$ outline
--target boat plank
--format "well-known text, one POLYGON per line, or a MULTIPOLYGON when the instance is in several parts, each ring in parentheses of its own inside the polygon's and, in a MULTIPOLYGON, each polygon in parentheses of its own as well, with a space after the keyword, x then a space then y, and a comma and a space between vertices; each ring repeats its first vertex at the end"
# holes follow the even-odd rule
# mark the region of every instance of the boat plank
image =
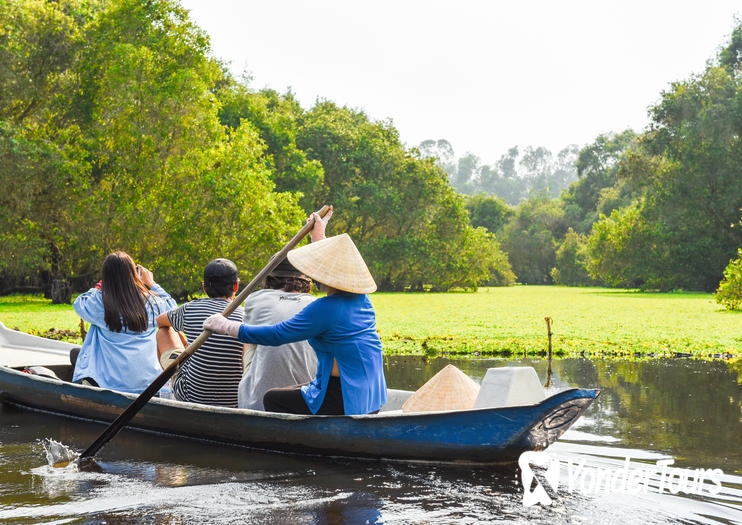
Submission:
POLYGON ((49 350, 32 350, 25 348, 16 348, 4 346, 0 346, 0 365, 11 367, 28 366, 40 366, 61 365, 70 364, 69 356, 69 352, 49 350))

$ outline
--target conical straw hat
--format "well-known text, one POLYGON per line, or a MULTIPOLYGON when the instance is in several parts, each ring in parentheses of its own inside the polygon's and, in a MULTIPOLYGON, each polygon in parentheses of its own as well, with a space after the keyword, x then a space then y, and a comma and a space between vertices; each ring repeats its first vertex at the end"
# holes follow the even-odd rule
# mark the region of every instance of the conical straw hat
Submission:
POLYGON ((348 234, 342 234, 312 243, 290 251, 287 256, 291 264, 306 275, 319 282, 336 289, 354 293, 373 293, 377 287, 360 253, 348 234))
POLYGON ((417 412, 472 409, 481 387, 465 374, 453 365, 449 364, 418 389, 402 406, 402 412, 417 412))

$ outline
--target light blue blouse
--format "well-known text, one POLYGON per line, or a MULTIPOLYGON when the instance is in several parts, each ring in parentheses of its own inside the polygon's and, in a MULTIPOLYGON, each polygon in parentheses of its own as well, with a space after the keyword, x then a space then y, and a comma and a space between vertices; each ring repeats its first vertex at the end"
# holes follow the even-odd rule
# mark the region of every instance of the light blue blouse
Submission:
POLYGON ((156 284, 152 288, 153 295, 147 307, 148 315, 148 328, 142 332, 131 332, 125 329, 120 332, 112 332, 107 326, 104 319, 105 314, 101 291, 94 288, 78 296, 73 305, 76 313, 85 321, 91 324, 78 358, 73 376, 73 382, 88 377, 94 379, 100 387, 130 393, 140 393, 163 371, 157 356, 156 339, 156 316, 178 305, 165 290, 156 284))
POLYGON ((384 374, 381 342, 376 327, 375 314, 368 295, 337 292, 311 303, 290 319, 275 325, 261 326, 242 324, 239 333, 239 339, 244 342, 270 346, 277 346, 306 339, 318 355, 318 367, 316 376, 309 384, 302 387, 302 395, 311 412, 316 413, 324 401, 334 360, 338 362, 345 414, 366 414, 379 410, 388 398, 384 374))

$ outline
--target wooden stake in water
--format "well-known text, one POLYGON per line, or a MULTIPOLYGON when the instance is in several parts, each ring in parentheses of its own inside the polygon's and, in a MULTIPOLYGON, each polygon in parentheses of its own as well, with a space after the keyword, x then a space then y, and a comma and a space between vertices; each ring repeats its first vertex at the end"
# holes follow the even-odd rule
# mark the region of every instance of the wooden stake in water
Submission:
POLYGON ((547 380, 545 384, 545 388, 549 388, 551 386, 552 366, 552 332, 551 327, 552 319, 549 315, 544 318, 547 326, 548 346, 548 361, 547 376, 547 380))

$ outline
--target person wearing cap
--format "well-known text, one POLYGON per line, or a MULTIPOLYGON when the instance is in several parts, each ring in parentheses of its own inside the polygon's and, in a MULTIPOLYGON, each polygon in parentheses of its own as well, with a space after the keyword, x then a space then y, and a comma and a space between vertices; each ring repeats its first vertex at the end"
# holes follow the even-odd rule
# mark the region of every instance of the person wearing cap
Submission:
MULTIPOLYGON (((181 365, 172 380, 175 400, 237 408, 237 389, 242 376, 242 359, 243 345, 235 338, 223 335, 215 335, 204 342, 197 352, 181 365)), ((164 369, 185 350, 177 332, 184 333, 188 343, 192 343, 201 333, 204 320, 213 314, 222 312, 234 298, 239 286, 238 270, 235 264, 227 259, 220 258, 212 261, 205 267, 202 288, 208 297, 190 301, 157 317, 158 330, 157 339, 160 364, 164 369)), ((229 317, 237 323, 242 319, 243 309, 239 306, 229 317)))
POLYGON ((381 342, 376 327, 375 314, 368 295, 376 290, 376 284, 351 238, 346 234, 325 238, 325 222, 315 213, 312 243, 288 252, 288 260, 297 269, 320 284, 327 295, 312 302, 290 319, 273 325, 254 325, 237 323, 220 315, 213 315, 205 321, 204 328, 216 333, 229 334, 246 343, 274 346, 307 339, 317 355, 318 364, 316 376, 309 384, 288 386, 269 390, 262 400, 267 411, 300 414, 341 415, 376 413, 387 400, 387 392, 384 374, 381 342))
MULTIPOLYGON (((238 398, 238 407, 257 410, 264 410, 263 397, 269 389, 290 385, 307 383, 314 378, 317 367, 317 357, 305 339, 275 347, 261 345, 245 344, 246 350, 243 356, 243 364, 245 371, 239 385, 238 398)), ((266 277, 265 288, 251 294, 245 301, 243 323, 255 325, 271 325, 290 319, 316 298, 310 294, 311 286, 311 279, 295 268, 285 259, 266 277)))

